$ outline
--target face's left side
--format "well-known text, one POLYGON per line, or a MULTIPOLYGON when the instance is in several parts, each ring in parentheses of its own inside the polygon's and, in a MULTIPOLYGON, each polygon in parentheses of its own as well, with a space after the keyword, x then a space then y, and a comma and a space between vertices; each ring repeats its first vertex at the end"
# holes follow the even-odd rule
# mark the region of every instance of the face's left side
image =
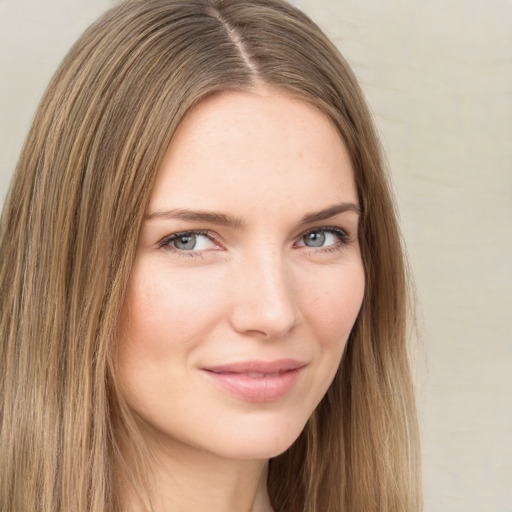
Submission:
POLYGON ((221 93, 201 102, 182 122, 172 140, 157 176, 142 230, 124 306, 116 356, 120 386, 129 406, 142 418, 154 438, 170 447, 232 459, 265 459, 281 453, 293 443, 331 383, 364 297, 364 275, 358 240, 359 203, 352 168, 346 148, 332 123, 316 107, 269 90, 221 93))

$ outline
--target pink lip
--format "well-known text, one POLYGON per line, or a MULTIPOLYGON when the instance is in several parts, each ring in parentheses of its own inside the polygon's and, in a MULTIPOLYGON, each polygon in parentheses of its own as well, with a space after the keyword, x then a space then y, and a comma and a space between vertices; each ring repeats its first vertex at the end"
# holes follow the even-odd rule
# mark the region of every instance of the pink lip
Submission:
POLYGON ((202 368, 205 375, 222 388, 238 397, 247 401, 258 402, 273 401, 284 395, 292 389, 299 377, 301 371, 307 364, 291 359, 282 359, 270 362, 258 361, 249 361, 202 368))

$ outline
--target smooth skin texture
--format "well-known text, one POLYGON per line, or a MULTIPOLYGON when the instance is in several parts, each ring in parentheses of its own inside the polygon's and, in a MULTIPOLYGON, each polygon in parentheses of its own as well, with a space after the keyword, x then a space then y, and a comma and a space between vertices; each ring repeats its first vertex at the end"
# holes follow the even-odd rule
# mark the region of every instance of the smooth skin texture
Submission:
MULTIPOLYGON (((252 92, 226 92, 209 97, 192 110, 177 129, 158 172, 142 231, 124 307, 116 356, 121 389, 129 405, 144 420, 146 443, 155 458, 152 493, 157 511, 271 511, 266 489, 267 460, 283 452, 293 443, 332 382, 363 299, 365 280, 357 236, 359 204, 350 158, 334 125, 316 107, 269 89, 260 88, 252 92), (218 385, 205 368, 248 361, 269 362, 289 358, 302 364, 291 386, 275 398, 240 396, 218 385)), ((245 375, 256 380, 262 375, 245 375)))

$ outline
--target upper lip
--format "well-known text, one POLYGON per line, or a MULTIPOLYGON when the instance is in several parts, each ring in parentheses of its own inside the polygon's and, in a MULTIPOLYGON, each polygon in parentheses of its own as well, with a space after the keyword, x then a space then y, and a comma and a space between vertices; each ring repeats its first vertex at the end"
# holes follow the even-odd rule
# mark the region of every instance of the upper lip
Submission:
POLYGON ((237 373, 241 374, 248 373, 271 374, 276 374, 299 369, 307 365, 306 363, 290 358, 271 361, 267 361, 255 360, 231 363, 219 365, 203 367, 204 370, 216 373, 237 373))

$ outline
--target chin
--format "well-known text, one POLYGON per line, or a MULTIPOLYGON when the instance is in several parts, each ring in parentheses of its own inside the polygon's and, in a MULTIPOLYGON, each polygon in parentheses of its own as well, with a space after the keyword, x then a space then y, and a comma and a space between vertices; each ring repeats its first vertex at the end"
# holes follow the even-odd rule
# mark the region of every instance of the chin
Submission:
POLYGON ((216 449, 222 447, 223 456, 226 458, 242 460, 257 459, 269 459, 278 456, 290 448, 300 435, 307 421, 307 417, 306 420, 296 421, 289 419, 282 421, 277 420, 271 423, 256 422, 250 427, 235 433, 230 430, 216 444, 216 449))

